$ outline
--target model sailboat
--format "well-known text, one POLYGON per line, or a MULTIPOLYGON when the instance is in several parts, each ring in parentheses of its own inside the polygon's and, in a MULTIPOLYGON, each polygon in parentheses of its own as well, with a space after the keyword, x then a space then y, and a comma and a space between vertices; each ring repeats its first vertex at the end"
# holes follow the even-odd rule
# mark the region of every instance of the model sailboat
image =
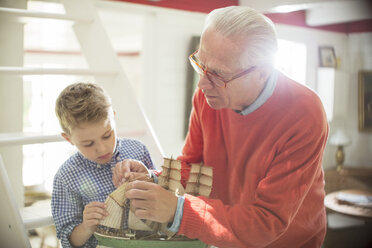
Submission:
POLYGON ((213 171, 212 167, 206 166, 205 167, 202 163, 200 164, 191 164, 191 166, 190 175, 186 185, 186 193, 196 196, 201 195, 207 197, 210 195, 212 187, 212 181, 213 171))
MULTIPOLYGON (((164 224, 152 221, 138 219, 130 209, 130 204, 129 200, 125 199, 125 190, 127 183, 124 183, 108 196, 105 202, 107 206, 107 210, 109 214, 99 225, 95 234, 100 244, 112 246, 121 246, 124 241, 127 246, 132 241, 134 247, 146 247, 147 244, 150 247, 169 247, 171 241, 178 242, 172 245, 176 245, 181 248, 183 242, 186 247, 205 247, 205 244, 197 240, 192 240, 185 237, 176 235, 167 229, 167 223, 164 224)), ((181 162, 170 158, 164 158, 164 162, 162 166, 162 172, 158 179, 158 184, 164 188, 178 195, 182 195, 185 193, 191 194, 196 196, 200 195, 208 197, 211 191, 213 171, 212 168, 203 164, 191 164, 190 176, 186 184, 186 191, 181 183, 181 162)))

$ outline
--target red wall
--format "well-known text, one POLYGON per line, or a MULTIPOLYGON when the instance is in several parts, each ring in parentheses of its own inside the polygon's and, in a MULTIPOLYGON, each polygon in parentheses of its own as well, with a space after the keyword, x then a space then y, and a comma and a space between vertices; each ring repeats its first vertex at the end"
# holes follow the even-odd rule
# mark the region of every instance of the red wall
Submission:
MULTIPOLYGON (((368 32, 372 32, 372 19, 360 21, 339 24, 319 26, 314 27, 306 25, 305 18, 305 11, 297 11, 289 13, 284 13, 266 14, 274 23, 292 25, 307 28, 338 32, 347 33, 368 32)), ((239 0, 163 0, 159 1, 139 0, 113 0, 118 1, 162 7, 196 12, 208 13, 214 9, 234 5, 239 5, 239 0)))
POLYGON ((345 23, 329 25, 317 26, 316 27, 307 25, 305 19, 306 21, 306 15, 305 11, 294 11, 296 12, 284 13, 280 13, 266 14, 266 16, 270 18, 274 23, 284 24, 298 26, 307 28, 338 32, 347 33, 368 32, 372 32, 372 19, 365 20, 345 23))
POLYGON ((143 0, 115 0, 118 1, 127 2, 139 4, 149 5, 153 6, 169 8, 183 10, 197 12, 208 13, 214 9, 234 5, 238 5, 238 0, 163 0, 159 1, 143 0))

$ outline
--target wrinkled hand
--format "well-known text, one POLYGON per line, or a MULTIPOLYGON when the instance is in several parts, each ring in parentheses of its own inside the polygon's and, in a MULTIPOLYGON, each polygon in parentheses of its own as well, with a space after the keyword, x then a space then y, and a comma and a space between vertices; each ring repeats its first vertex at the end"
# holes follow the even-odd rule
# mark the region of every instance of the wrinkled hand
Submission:
POLYGON ((101 202, 91 202, 85 206, 83 213, 83 221, 82 225, 83 225, 92 232, 94 232, 100 221, 104 219, 108 214, 105 203, 101 202))
POLYGON ((145 165, 141 162, 137 160, 129 159, 127 159, 117 163, 116 165, 113 169, 113 173, 112 180, 115 187, 119 187, 122 184, 127 181, 140 180, 145 180, 151 177, 151 175, 149 171, 145 165))
POLYGON ((168 223, 173 221, 174 217, 176 211, 178 198, 175 194, 171 192, 166 190, 157 184, 141 181, 135 181, 130 183, 126 186, 126 190, 127 190, 125 194, 126 198, 131 200, 131 208, 134 212, 135 216, 141 219, 146 219, 163 223, 168 223))

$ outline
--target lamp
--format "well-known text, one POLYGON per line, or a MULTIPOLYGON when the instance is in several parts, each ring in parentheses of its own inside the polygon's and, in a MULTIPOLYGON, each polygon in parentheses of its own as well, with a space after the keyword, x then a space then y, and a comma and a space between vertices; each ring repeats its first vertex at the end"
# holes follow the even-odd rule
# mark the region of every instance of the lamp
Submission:
POLYGON ((337 129, 335 133, 330 137, 329 143, 334 146, 337 146, 336 157, 337 167, 337 171, 341 171, 342 169, 345 155, 344 154, 343 146, 349 145, 351 144, 351 140, 349 138, 344 132, 342 129, 337 129))

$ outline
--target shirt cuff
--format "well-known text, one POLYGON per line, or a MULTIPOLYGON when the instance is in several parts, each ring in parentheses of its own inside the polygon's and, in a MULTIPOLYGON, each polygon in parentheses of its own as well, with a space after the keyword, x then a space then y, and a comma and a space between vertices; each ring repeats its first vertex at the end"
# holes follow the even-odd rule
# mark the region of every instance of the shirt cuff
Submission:
POLYGON ((158 182, 158 178, 154 171, 152 170, 150 170, 151 177, 154 179, 154 183, 157 184, 158 182))
POLYGON ((169 228, 168 226, 168 230, 172 232, 177 233, 180 227, 182 218, 183 216, 183 212, 184 200, 185 200, 184 196, 178 196, 177 208, 176 209, 175 216, 173 222, 169 228))
POLYGON ((60 235, 60 240, 63 248, 64 247, 73 247, 71 243, 70 244, 70 239, 69 239, 71 234, 75 227, 79 225, 79 223, 73 223, 75 224, 68 225, 65 227, 60 235))

